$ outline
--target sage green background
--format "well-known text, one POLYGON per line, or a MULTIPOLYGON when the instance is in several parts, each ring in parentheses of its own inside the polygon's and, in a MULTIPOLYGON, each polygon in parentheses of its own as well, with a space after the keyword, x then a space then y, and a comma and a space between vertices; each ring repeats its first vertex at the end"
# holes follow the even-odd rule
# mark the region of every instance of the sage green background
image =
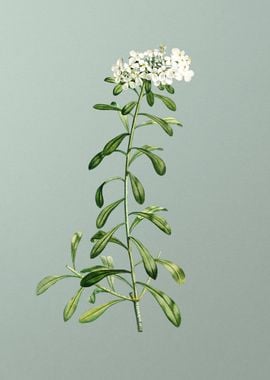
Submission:
MULTIPOLYGON (((269 223, 270 219, 269 198, 269 1, 176 1, 115 1, 109 2, 49 0, 2 1, 0 5, 1 71, 1 138, 0 143, 1 161, 1 256, 0 377, 4 380, 69 380, 77 378, 128 380, 142 379, 263 380, 269 378, 270 341, 269 336, 270 307, 269 302, 269 223), (180 306, 183 320, 180 329, 173 328, 150 295, 142 303, 144 334, 136 333, 133 311, 129 304, 118 304, 92 325, 79 325, 77 316, 88 308, 86 294, 75 318, 67 323, 62 322, 62 309, 78 287, 75 280, 59 283, 39 298, 35 296, 35 284, 45 275, 63 273, 69 261, 70 237, 75 230, 82 230, 84 234, 78 259, 81 267, 89 262, 89 238, 95 231, 95 218, 98 212, 93 199, 96 187, 108 174, 121 174, 123 169, 121 157, 112 156, 91 174, 87 169, 88 161, 109 139, 121 131, 116 115, 92 110, 93 103, 112 101, 111 86, 102 81, 119 55, 126 58, 130 49, 141 50, 157 47, 162 42, 170 48, 179 47, 191 55, 195 76, 191 83, 176 83, 177 117, 184 122, 184 128, 177 128, 172 139, 157 128, 151 127, 138 131, 136 142, 162 145, 168 169, 166 177, 157 177, 147 159, 142 159, 134 165, 134 171, 145 184, 148 204, 160 204, 168 207, 167 217, 173 228, 172 237, 165 236, 145 222, 137 232, 155 255, 162 250, 162 256, 177 262, 186 270, 187 284, 179 288, 166 273, 161 271, 156 285, 172 296, 180 306)), ((115 183, 105 190, 106 203, 118 198, 120 189, 115 183)), ((110 251, 118 264, 126 263, 123 252, 110 251)), ((112 226, 123 215, 116 213, 109 221, 112 226)), ((166 115, 165 107, 158 105, 155 114, 166 115)))

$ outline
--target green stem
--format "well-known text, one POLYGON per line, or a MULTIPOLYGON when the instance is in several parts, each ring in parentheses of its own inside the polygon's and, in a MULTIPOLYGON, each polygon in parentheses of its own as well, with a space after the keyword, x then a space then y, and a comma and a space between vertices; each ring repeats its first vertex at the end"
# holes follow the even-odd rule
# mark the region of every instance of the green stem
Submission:
POLYGON ((136 122, 139 110, 140 103, 143 96, 144 90, 144 83, 141 87, 141 90, 139 94, 137 103, 133 117, 132 122, 129 138, 127 149, 125 165, 124 186, 124 203, 125 219, 126 235, 128 252, 129 260, 130 264, 131 276, 133 291, 132 296, 134 304, 134 309, 136 318, 138 333, 143 331, 142 325, 142 321, 140 311, 140 307, 138 299, 138 295, 136 285, 135 267, 132 253, 131 249, 130 238, 129 215, 128 206, 128 172, 130 156, 130 152, 132 145, 136 124, 136 122))
POLYGON ((125 300, 132 301, 133 301, 132 298, 127 297, 117 292, 113 291, 112 290, 98 284, 95 285, 95 286, 100 289, 104 290, 107 293, 109 293, 118 297, 125 300))

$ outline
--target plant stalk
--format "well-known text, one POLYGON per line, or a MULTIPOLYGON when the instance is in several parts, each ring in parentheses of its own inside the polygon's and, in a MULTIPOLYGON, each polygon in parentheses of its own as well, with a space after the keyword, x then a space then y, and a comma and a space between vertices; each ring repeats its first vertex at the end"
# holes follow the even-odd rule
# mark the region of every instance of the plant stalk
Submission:
POLYGON ((129 215, 128 206, 128 172, 130 157, 130 153, 132 145, 136 124, 136 122, 139 110, 140 103, 143 96, 144 90, 144 83, 141 87, 141 90, 139 94, 137 103, 133 117, 130 132, 127 149, 125 165, 124 184, 124 201, 125 223, 126 236, 127 242, 128 254, 130 265, 131 276, 133 291, 130 295, 133 300, 138 332, 143 332, 142 321, 140 312, 140 308, 137 291, 136 284, 135 267, 131 248, 130 239, 129 215))

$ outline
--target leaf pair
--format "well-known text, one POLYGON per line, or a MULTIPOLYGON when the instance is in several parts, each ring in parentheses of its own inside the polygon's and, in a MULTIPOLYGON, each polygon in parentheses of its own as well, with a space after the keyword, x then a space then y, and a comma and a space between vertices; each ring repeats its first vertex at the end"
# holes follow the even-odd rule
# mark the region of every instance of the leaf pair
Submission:
MULTIPOLYGON (((164 218, 158 215, 152 214, 154 213, 149 213, 141 211, 137 212, 133 212, 129 214, 134 214, 139 216, 150 221, 160 229, 160 230, 169 235, 171 234, 171 228, 167 222, 164 218)), ((134 226, 133 227, 134 229, 134 226)))
POLYGON ((154 168, 154 169, 158 175, 164 175, 166 172, 166 167, 165 163, 159 156, 144 148, 140 147, 136 147, 132 148, 135 149, 148 157, 151 161, 154 168))
POLYGON ((173 130, 172 128, 167 121, 154 115, 153 115, 146 113, 139 113, 139 115, 148 117, 151 120, 155 123, 161 126, 162 129, 170 136, 174 135, 173 134, 173 130))

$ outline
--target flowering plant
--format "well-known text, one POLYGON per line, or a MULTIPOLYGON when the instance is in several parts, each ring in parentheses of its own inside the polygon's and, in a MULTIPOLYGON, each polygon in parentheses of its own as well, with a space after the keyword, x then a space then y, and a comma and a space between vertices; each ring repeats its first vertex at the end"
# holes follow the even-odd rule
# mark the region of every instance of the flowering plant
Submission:
POLYGON ((129 211, 128 198, 128 191, 130 186, 135 201, 140 205, 145 202, 145 191, 140 179, 131 172, 131 164, 142 155, 150 160, 156 173, 162 176, 166 171, 166 165, 162 158, 153 151, 162 151, 161 147, 147 145, 139 146, 133 146, 134 134, 138 128, 151 125, 161 127, 169 136, 173 136, 173 126, 183 126, 178 120, 170 116, 162 118, 149 113, 140 112, 140 106, 145 99, 148 106, 153 107, 156 100, 162 102, 171 111, 176 111, 176 104, 171 98, 160 94, 165 91, 174 95, 173 80, 189 82, 194 74, 190 68, 191 58, 178 48, 172 49, 171 54, 167 56, 165 46, 159 48, 142 52, 130 51, 128 63, 119 58, 112 68, 113 76, 105 78, 106 82, 114 84, 113 95, 117 96, 123 91, 130 89, 136 94, 137 99, 122 106, 113 101, 109 104, 97 104, 93 106, 97 110, 113 111, 120 116, 125 132, 113 137, 90 161, 88 170, 93 170, 106 158, 117 151, 124 156, 124 175, 108 178, 96 189, 95 200, 97 206, 102 209, 96 219, 97 232, 90 238, 93 244, 89 258, 94 259, 99 256, 102 262, 77 271, 76 260, 78 247, 82 237, 82 232, 76 232, 73 236, 71 242, 71 266, 65 266, 71 273, 61 275, 47 276, 40 281, 37 286, 37 295, 41 294, 58 281, 65 278, 76 278, 79 282, 79 288, 76 293, 66 304, 63 315, 65 321, 69 320, 76 310, 83 291, 91 287, 93 290, 89 298, 89 302, 94 304, 99 293, 108 294, 114 298, 96 307, 92 307, 81 315, 79 319, 81 323, 92 322, 102 315, 107 309, 120 302, 129 301, 134 307, 138 331, 142 332, 142 322, 140 310, 140 301, 147 292, 153 296, 170 322, 176 327, 180 326, 181 318, 179 308, 173 300, 162 291, 150 285, 150 281, 157 279, 159 265, 169 271, 176 283, 181 284, 185 282, 185 273, 178 265, 167 259, 153 256, 143 242, 133 235, 135 228, 144 221, 150 222, 164 233, 170 235, 171 228, 160 212, 167 211, 164 207, 152 205, 138 211, 129 211), (124 251, 129 263, 129 269, 115 268, 113 257, 100 255, 111 244, 115 244, 124 251), (113 181, 123 182, 123 197, 104 207, 104 199, 103 190, 105 185, 113 181), (102 229, 113 211, 121 204, 124 209, 124 221, 106 231, 102 229), (136 280, 136 269, 139 264, 143 266, 148 277, 145 282, 136 280), (126 294, 118 290, 118 280, 130 289, 126 294), (116 235, 121 228, 125 230, 125 242, 121 241, 116 235), (127 144, 125 150, 119 148, 125 140, 127 144), (139 258, 135 263, 134 248, 139 258), (137 122, 140 117, 147 118, 139 123, 137 122), (107 279, 107 286, 102 282, 107 279))

